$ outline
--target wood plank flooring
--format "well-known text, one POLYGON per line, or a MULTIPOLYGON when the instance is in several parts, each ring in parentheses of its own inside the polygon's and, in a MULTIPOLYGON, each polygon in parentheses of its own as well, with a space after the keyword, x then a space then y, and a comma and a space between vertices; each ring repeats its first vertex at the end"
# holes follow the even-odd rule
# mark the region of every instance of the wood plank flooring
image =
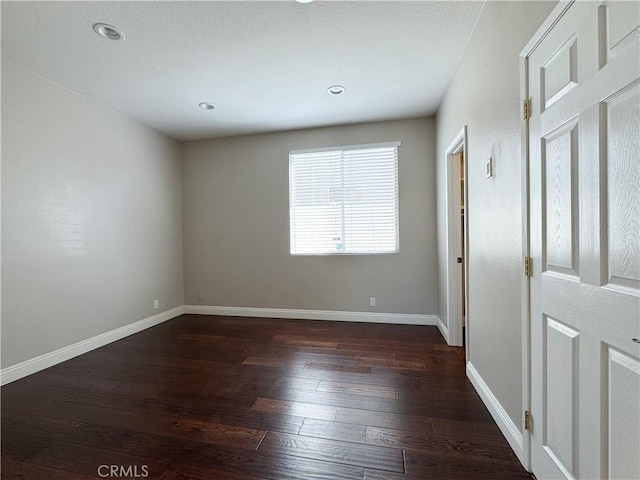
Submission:
POLYGON ((391 480, 531 478, 520 465, 464 374, 464 350, 448 347, 434 327, 185 315, 2 387, 1 435, 2 479, 95 480, 115 465, 122 478, 144 478, 164 480, 391 480))

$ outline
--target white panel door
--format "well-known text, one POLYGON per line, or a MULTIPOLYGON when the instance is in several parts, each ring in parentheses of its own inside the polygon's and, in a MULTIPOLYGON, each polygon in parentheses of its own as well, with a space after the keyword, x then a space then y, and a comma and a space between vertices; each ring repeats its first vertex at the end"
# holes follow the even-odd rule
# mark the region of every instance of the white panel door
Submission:
POLYGON ((640 479, 640 344, 640 332, 640 1, 585 2, 579 1, 570 6, 528 57, 528 80, 532 114, 529 121, 530 245, 533 267, 531 283, 531 467, 537 478, 640 479))

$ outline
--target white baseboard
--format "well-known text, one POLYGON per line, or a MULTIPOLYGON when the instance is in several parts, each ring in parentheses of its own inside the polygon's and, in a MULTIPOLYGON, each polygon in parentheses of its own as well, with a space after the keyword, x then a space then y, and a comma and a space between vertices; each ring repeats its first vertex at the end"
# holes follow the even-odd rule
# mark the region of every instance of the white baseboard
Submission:
POLYGON ((437 320, 437 326, 441 334, 447 343, 448 345, 449 343, 449 333, 448 328, 444 323, 438 315, 437 320))
POLYGON ((133 323, 56 350, 5 368, 0 371, 0 384, 4 385, 42 370, 113 342, 169 320, 183 314, 183 306, 179 306, 133 323))
POLYGON ((520 461, 524 465, 523 435, 518 427, 509 416, 506 411, 470 361, 466 365, 466 370, 467 376, 476 390, 514 452, 520 461))
POLYGON ((423 325, 435 326, 437 322, 437 316, 433 315, 368 312, 355 312, 314 310, 267 308, 243 307, 215 306, 193 305, 184 305, 184 314, 195 314, 229 316, 238 316, 268 318, 283 318, 313 320, 322 320, 379 323, 423 325))

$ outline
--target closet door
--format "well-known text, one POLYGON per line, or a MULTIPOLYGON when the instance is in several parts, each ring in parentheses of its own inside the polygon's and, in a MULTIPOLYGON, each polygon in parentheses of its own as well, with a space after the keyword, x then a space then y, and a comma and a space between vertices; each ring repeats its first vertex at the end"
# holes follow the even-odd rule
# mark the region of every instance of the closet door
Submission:
POLYGON ((531 465, 536 478, 640 479, 640 360, 640 299, 640 2, 576 2, 570 6, 529 57, 529 90, 531 98, 531 116, 529 120, 530 162, 530 236, 533 271, 531 282, 531 465))

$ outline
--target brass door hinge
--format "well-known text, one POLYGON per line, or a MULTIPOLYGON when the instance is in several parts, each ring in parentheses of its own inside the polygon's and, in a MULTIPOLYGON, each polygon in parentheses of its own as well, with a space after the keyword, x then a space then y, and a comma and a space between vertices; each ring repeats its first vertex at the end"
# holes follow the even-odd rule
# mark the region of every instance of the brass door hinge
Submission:
POLYGON ((530 431, 531 429, 532 417, 530 411, 525 411, 524 418, 524 426, 525 430, 530 431))
POLYGON ((531 257, 524 257, 524 275, 528 277, 532 277, 532 261, 531 257))
POLYGON ((530 99, 527 99, 523 100, 523 118, 524 120, 528 120, 531 116, 531 103, 530 99))

